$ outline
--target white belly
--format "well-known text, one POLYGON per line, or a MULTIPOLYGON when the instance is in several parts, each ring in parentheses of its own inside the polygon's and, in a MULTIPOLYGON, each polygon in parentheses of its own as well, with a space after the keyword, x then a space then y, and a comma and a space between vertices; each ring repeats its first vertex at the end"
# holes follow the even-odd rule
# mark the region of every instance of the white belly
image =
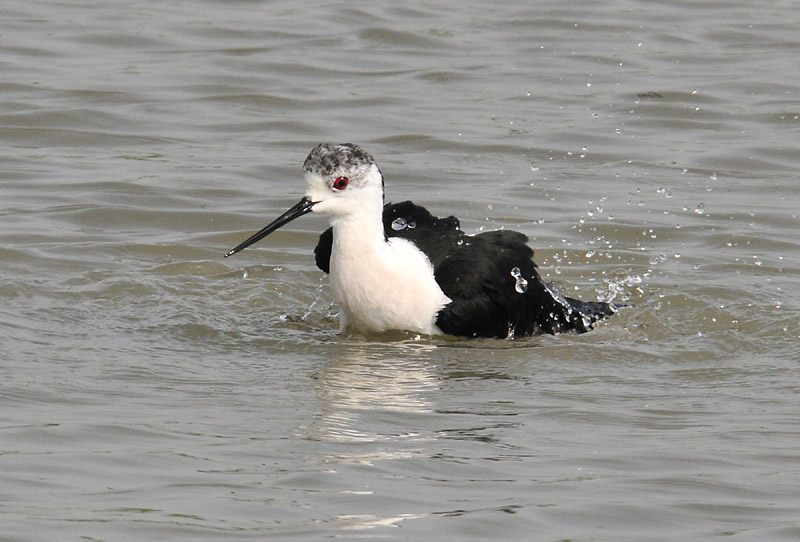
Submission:
POLYGON ((331 258, 330 281, 334 296, 340 307, 343 326, 365 331, 407 330, 427 334, 435 334, 440 332, 435 324, 436 315, 450 300, 441 290, 434 278, 432 266, 426 256, 412 243, 404 239, 392 238, 388 242, 381 240, 380 245, 359 250, 345 250, 334 241, 334 245, 331 258))

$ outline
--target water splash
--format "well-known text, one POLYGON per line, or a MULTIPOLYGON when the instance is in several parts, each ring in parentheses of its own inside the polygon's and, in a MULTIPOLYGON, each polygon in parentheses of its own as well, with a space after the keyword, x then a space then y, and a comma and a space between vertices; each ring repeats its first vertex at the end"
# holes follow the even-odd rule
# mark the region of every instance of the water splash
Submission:
MULTIPOLYGON (((545 288, 555 301, 556 301, 561 305, 567 310, 567 315, 571 315, 573 310, 572 306, 570 304, 565 297, 556 283, 550 282, 544 283, 545 288)), ((555 314, 550 316, 555 319, 555 314)))
POLYGON ((515 337, 515 326, 510 320, 508 323, 508 333, 506 339, 509 340, 513 340, 515 337))
POLYGON ((315 297, 301 318, 302 321, 306 321, 307 319, 312 313, 315 307, 321 299, 324 285, 322 278, 316 289, 316 293, 315 297))
POLYGON ((528 281, 523 277, 519 268, 515 267, 511 270, 510 275, 516 280, 515 289, 518 293, 523 294, 527 291, 528 285, 528 281))
POLYGON ((643 282, 643 277, 640 275, 627 275, 606 281, 605 289, 597 291, 598 296, 598 300, 609 303, 617 299, 621 301, 628 301, 631 297, 631 288, 642 295, 643 291, 641 285, 643 282))

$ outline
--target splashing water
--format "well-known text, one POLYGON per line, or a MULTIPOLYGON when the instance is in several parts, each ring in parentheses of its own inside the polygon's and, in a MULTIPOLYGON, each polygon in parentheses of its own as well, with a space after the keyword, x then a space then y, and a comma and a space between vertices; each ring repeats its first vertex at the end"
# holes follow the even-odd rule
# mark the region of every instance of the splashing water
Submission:
POLYGON ((513 340, 515 337, 515 326, 510 320, 508 323, 508 333, 506 339, 509 340, 513 340))
POLYGON ((643 281, 643 277, 639 275, 626 276, 607 281, 603 290, 597 290, 598 300, 609 303, 618 298, 622 301, 628 301, 631 296, 630 288, 635 288, 636 292, 643 293, 641 285, 643 281))
MULTIPOLYGON (((555 300, 565 308, 567 309, 567 314, 570 315, 572 314, 573 308, 562 293, 558 285, 552 282, 544 283, 545 288, 548 292, 553 298, 555 300)), ((555 319, 555 315, 550 314, 552 318, 555 319)))
POLYGON ((321 301, 324 284, 323 280, 321 280, 317 287, 315 297, 301 318, 302 321, 306 321, 307 319, 312 313, 315 307, 319 303, 320 299, 321 301))

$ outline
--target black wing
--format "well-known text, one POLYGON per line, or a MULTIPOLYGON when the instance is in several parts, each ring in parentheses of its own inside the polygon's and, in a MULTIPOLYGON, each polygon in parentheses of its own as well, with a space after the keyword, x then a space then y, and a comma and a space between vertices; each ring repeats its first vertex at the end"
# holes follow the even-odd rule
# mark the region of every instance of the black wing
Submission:
POLYGON ((541 278, 533 261, 533 251, 527 244, 528 238, 523 234, 511 231, 492 231, 470 237, 435 270, 436 279, 445 294, 454 301, 441 310, 437 318, 437 325, 443 332, 454 335, 478 337, 510 337, 544 333, 553 334, 566 331, 587 332, 598 318, 613 312, 613 308, 604 303, 593 302, 587 303, 564 297, 553 284, 547 284, 541 278))
POLYGON ((406 201, 396 204, 385 204, 383 214, 384 232, 387 237, 402 237, 412 242, 428 257, 435 269, 447 258, 452 254, 453 250, 468 237, 461 229, 458 219, 453 216, 442 218, 435 217, 423 207, 416 205, 410 201, 406 201))

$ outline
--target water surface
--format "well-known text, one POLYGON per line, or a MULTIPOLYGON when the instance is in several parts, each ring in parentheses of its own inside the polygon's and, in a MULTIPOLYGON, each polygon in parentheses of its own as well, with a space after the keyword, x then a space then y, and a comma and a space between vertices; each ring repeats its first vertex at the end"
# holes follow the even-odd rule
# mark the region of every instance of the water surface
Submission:
POLYGON ((800 109, 798 6, 791 1, 658 4, 615 0, 523 7, 502 4, 243 2, 10 2, 0 7, 0 258, 0 540, 294 540, 327 538, 409 540, 796 540, 800 535, 800 436, 798 432, 800 254, 797 237, 800 109), (310 252, 326 220, 310 215, 231 259, 220 256, 303 194, 300 165, 319 141, 360 143, 378 159, 391 202, 412 198, 438 215, 458 215, 466 232, 508 227, 529 234, 542 273, 572 296, 619 300, 634 305, 588 335, 503 340, 339 335, 335 304, 310 252))

